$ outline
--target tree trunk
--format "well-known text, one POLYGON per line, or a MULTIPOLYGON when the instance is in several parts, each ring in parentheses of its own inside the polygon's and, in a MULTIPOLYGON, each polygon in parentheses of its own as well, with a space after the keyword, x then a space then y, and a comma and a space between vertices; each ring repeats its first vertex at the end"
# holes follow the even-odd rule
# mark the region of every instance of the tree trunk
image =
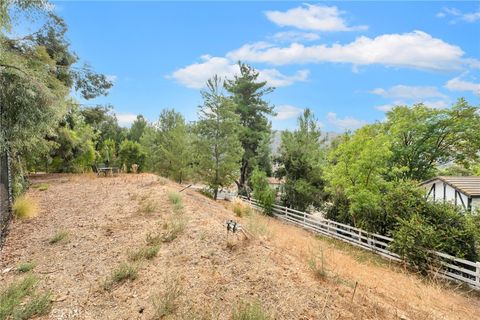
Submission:
POLYGON ((218 187, 215 187, 214 190, 214 199, 216 202, 217 198, 218 192, 218 187))

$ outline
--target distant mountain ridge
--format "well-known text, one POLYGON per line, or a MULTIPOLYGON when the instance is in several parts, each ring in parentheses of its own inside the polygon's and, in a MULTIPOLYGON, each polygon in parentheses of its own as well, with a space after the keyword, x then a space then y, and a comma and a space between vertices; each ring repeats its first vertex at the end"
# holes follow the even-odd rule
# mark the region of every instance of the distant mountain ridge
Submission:
MULTIPOLYGON (((281 144, 281 136, 284 131, 285 130, 275 130, 272 135, 271 148, 272 155, 278 155, 280 146, 281 144)), ((327 145, 331 144, 332 141, 336 138, 342 134, 340 133, 335 132, 329 131, 331 132, 322 132, 321 137, 323 139, 325 139, 327 145)))

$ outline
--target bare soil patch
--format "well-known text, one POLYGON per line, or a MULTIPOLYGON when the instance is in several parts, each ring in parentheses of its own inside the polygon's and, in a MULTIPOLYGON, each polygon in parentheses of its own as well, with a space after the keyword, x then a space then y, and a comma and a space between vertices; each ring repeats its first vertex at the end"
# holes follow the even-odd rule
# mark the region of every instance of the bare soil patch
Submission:
POLYGON ((180 190, 181 186, 151 174, 140 174, 101 178, 91 175, 48 175, 33 177, 33 184, 48 183, 48 189, 30 188, 28 195, 38 200, 40 212, 34 219, 13 221, 4 247, 0 254, 0 282, 2 287, 23 276, 15 270, 20 264, 34 263, 33 273, 40 277, 40 289, 51 290, 54 295, 50 314, 40 319, 153 319, 157 316, 167 319, 230 319, 233 310, 242 302, 258 302, 277 319, 480 319, 480 298, 476 294, 439 283, 427 281, 371 254, 321 238, 271 218, 256 215, 237 218, 227 203, 215 202, 192 190, 184 190, 182 206, 172 204, 170 193, 180 190), (112 273, 125 263, 137 269, 135 277, 131 274, 106 290, 105 283, 112 277, 112 273), (241 235, 227 237, 225 222, 228 218, 237 220, 254 235, 248 239, 241 235), (165 235, 173 229, 177 220, 184 224, 184 230, 168 242, 165 235), (158 245, 147 258, 131 259, 135 252, 149 252, 153 245, 158 245), (312 260, 324 273, 320 278, 312 268, 312 260), (170 311, 161 316, 155 309, 164 307, 170 311))

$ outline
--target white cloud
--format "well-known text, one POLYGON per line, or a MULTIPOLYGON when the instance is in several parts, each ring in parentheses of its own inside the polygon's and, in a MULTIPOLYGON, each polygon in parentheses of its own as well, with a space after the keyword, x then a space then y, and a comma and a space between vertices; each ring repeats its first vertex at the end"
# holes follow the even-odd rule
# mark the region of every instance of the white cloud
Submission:
POLYGON ((461 21, 469 23, 473 23, 480 20, 480 11, 471 12, 467 13, 464 13, 458 9, 454 8, 443 8, 441 11, 436 14, 436 17, 441 18, 449 17, 451 18, 449 22, 452 24, 456 24, 457 22, 461 21))
POLYGON ((115 113, 115 115, 120 126, 124 127, 128 127, 136 120, 137 116, 136 114, 128 113, 115 113))
POLYGON ((447 70, 458 69, 467 64, 472 66, 479 63, 478 59, 463 59, 464 53, 460 47, 445 42, 422 31, 414 31, 409 33, 399 34, 387 34, 372 38, 364 36, 359 37, 354 41, 345 45, 339 44, 334 44, 330 46, 324 44, 308 46, 298 43, 294 43, 286 47, 281 47, 263 42, 245 45, 236 50, 229 52, 227 57, 234 61, 244 61, 269 63, 279 65, 291 64, 332 62, 333 63, 350 63, 354 65, 365 65, 380 64, 388 66, 436 70, 447 70))
POLYGON ((380 105, 375 107, 375 109, 376 109, 383 112, 387 112, 391 110, 396 105, 392 104, 387 104, 383 105, 380 105))
POLYGON ((287 26, 305 30, 326 31, 342 31, 365 30, 369 27, 365 26, 348 26, 345 21, 341 16, 344 12, 333 6, 329 7, 329 6, 304 4, 304 6, 290 9, 284 12, 280 11, 268 11, 265 13, 268 19, 278 25, 283 27, 287 26))
POLYGON ((434 101, 423 101, 423 104, 431 108, 436 109, 442 109, 448 107, 448 102, 444 100, 436 100, 434 101))
MULTIPOLYGON (((217 75, 224 78, 231 77, 239 72, 239 69, 237 64, 226 58, 222 57, 212 57, 208 55, 201 56, 202 62, 192 64, 177 70, 167 77, 174 79, 183 85, 189 88, 199 89, 204 87, 207 80, 216 74, 217 75)), ((286 75, 275 69, 259 69, 259 80, 263 81, 267 81, 268 85, 278 87, 288 86, 298 81, 306 81, 309 75, 309 71, 304 69, 298 71, 292 75, 286 75)))
POLYGON ((437 88, 433 86, 415 86, 401 85, 397 85, 387 89, 377 88, 371 91, 371 93, 387 98, 396 99, 403 99, 420 100, 430 98, 448 98, 444 93, 439 92, 437 88))
POLYGON ((287 31, 283 32, 279 32, 270 37, 273 40, 279 42, 301 42, 312 41, 320 39, 320 37, 318 34, 309 32, 290 31, 287 31))
POLYGON ((279 105, 281 106, 276 106, 275 110, 277 114, 274 118, 276 120, 285 120, 298 117, 303 111, 303 109, 294 106, 288 105, 279 105))
POLYGON ((468 81, 462 80, 461 77, 457 77, 450 80, 446 83, 444 87, 452 91, 470 91, 474 93, 475 94, 480 95, 480 83, 476 83, 468 81))
POLYGON ((338 118, 336 113, 330 112, 327 114, 327 118, 328 122, 338 127, 343 130, 354 130, 366 124, 367 124, 367 122, 363 120, 356 119, 352 117, 338 118))

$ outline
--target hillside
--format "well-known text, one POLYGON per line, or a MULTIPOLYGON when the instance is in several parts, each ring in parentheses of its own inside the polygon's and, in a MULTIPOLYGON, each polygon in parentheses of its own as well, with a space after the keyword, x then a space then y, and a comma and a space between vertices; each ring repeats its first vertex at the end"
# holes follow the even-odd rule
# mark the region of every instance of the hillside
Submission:
POLYGON ((21 263, 34 262, 35 266, 32 272, 40 277, 40 290, 52 290, 54 301, 49 315, 40 319, 153 319, 155 305, 169 300, 173 307, 165 314, 165 319, 230 319, 233 310, 243 302, 259 302, 277 319, 480 319, 480 299, 475 294, 443 284, 423 280, 398 266, 371 254, 331 240, 316 237, 306 231, 257 214, 238 218, 232 211, 229 203, 215 202, 192 190, 182 192, 183 200, 179 201, 172 192, 180 190, 181 186, 151 174, 98 178, 93 175, 50 175, 33 177, 33 184, 45 183, 49 186, 44 192, 32 187, 28 192, 29 196, 38 200, 41 209, 37 217, 30 220, 14 220, 0 258, 0 280, 2 287, 23 276, 14 269, 21 263), (106 286, 113 271, 146 245, 146 239, 152 242, 155 235, 168 240, 161 243, 157 254, 149 259, 138 259, 134 264, 139 272, 136 279, 106 286), (239 220, 251 234, 249 240, 240 235, 227 237, 225 222, 229 219, 239 220), (65 236, 57 242, 51 240, 60 230, 65 236), (181 224, 185 226, 184 232, 179 232, 181 224))

